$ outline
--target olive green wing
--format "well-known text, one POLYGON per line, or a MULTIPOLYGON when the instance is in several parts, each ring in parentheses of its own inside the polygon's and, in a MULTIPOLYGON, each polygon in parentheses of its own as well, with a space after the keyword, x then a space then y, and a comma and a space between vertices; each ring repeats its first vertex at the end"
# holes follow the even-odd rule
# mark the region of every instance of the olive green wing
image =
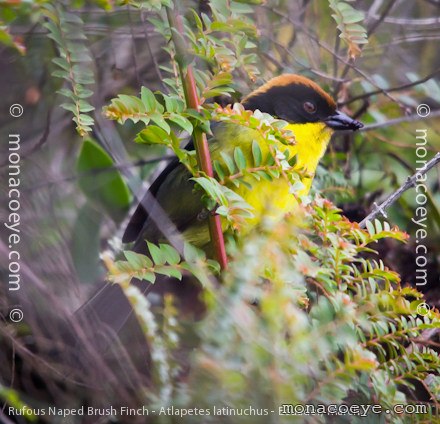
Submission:
MULTIPOLYGON (((123 237, 123 243, 135 241, 133 250, 144 254, 146 250, 145 240, 155 243, 167 241, 167 236, 174 231, 184 234, 194 228, 206 226, 206 219, 200 219, 203 206, 201 199, 201 192, 194 190, 194 183, 191 179, 191 175, 185 167, 176 161, 175 163, 170 163, 155 181, 140 203, 130 221, 123 237)), ((207 240, 187 240, 199 245, 206 244, 207 240)))
MULTIPOLYGON (((207 218, 201 198, 202 192, 194 189, 194 183, 191 179, 191 173, 176 159, 170 163, 153 183, 148 192, 139 204, 128 225, 123 237, 123 242, 126 243, 135 241, 134 250, 138 252, 145 252, 146 247, 145 240, 156 243, 167 240, 166 234, 171 230, 169 220, 173 223, 175 229, 184 236, 185 240, 201 247, 209 243, 209 234, 207 218), (163 219, 164 214, 170 220, 163 219)), ((243 126, 229 123, 216 123, 211 126, 214 136, 208 141, 213 159, 222 161, 220 152, 232 154, 234 148, 240 145, 246 155, 250 155, 252 140, 260 138, 257 132, 243 126)), ((188 151, 194 149, 193 142, 187 146, 188 151)))

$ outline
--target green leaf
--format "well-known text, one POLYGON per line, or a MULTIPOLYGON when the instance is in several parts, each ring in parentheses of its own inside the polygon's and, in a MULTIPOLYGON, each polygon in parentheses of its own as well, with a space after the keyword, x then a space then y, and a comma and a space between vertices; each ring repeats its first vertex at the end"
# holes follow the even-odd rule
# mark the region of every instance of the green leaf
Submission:
POLYGON ((85 113, 88 112, 95 110, 95 108, 90 104, 87 101, 83 100, 79 100, 77 103, 81 112, 85 113))
MULTIPOLYGON (((78 117, 81 122, 85 124, 92 125, 94 122, 93 118, 88 115, 82 114, 78 115, 78 117)), ((75 117, 74 120, 76 119, 75 117)))
POLYGON ((157 107, 157 101, 152 91, 145 87, 141 87, 141 100, 144 105, 145 105, 146 111, 151 112, 152 112, 156 111, 157 107))
POLYGON ((236 168, 234 162, 231 157, 224 152, 220 152, 220 154, 223 159, 223 160, 227 167, 230 175, 234 174, 236 170, 236 168))
POLYGON ((229 214, 229 208, 228 208, 225 206, 219 206, 215 211, 218 215, 227 217, 229 214))
POLYGON ((165 102, 166 109, 168 112, 172 112, 176 113, 183 112, 185 108, 185 104, 184 103, 179 97, 175 96, 166 95, 162 94, 162 96, 165 102))
POLYGON ((153 122, 161 128, 166 131, 167 135, 171 133, 171 129, 168 123, 167 123, 162 115, 158 113, 152 113, 150 117, 153 122))
POLYGON ((154 125, 150 125, 140 132, 135 139, 135 142, 140 143, 153 144, 157 144, 170 145, 171 141, 170 135, 163 129, 154 125))
POLYGON ((68 71, 62 70, 56 70, 52 72, 52 76, 59 78, 60 78, 71 81, 70 80, 70 74, 68 71))
POLYGON ((87 98, 92 96, 93 95, 93 91, 82 86, 78 84, 75 86, 76 93, 78 98, 87 98))
POLYGON ((176 124, 184 130, 190 135, 192 134, 193 130, 193 126, 189 120, 182 116, 174 113, 171 113, 168 119, 176 124))
POLYGON ((262 161, 262 153, 258 143, 254 140, 253 139, 252 146, 252 153, 255 167, 259 167, 261 165, 262 161))
POLYGON ((57 93, 69 98, 74 101, 75 99, 75 98, 74 94, 72 90, 65 88, 63 88, 59 90, 58 89, 57 93))
POLYGON ((60 46, 64 45, 61 33, 59 29, 55 23, 51 21, 48 21, 44 23, 43 24, 44 27, 49 30, 49 32, 48 37, 52 39, 60 46))
POLYGON ((382 232, 382 226, 381 222, 377 219, 376 218, 374 222, 376 229, 376 233, 378 233, 382 232))
POLYGON ((240 171, 246 169, 247 165, 246 159, 240 147, 236 147, 234 150, 234 159, 237 166, 240 171))
POLYGON ((147 245, 152 259, 155 265, 164 265, 166 262, 166 254, 157 246, 147 241, 147 245))
POLYGON ((25 46, 14 37, 10 34, 8 28, 6 27, 0 22, 0 43, 6 46, 14 48, 22 55, 26 54, 26 50, 25 46))
POLYGON ((62 108, 75 114, 78 112, 76 104, 72 103, 63 103, 59 106, 62 108))
POLYGON ((66 71, 70 71, 70 66, 66 59, 62 57, 56 57, 58 58, 53 58, 52 61, 54 63, 58 66, 66 71))
POLYGON ((215 160, 213 162, 213 166, 216 172, 219 179, 222 180, 225 178, 225 173, 222 166, 219 161, 215 160))
POLYGON ((61 24, 66 23, 70 23, 80 27, 84 24, 83 20, 78 16, 72 13, 63 12, 61 18, 61 24))
POLYGON ((119 171, 114 168, 114 163, 112 159, 99 144, 92 140, 85 140, 82 145, 77 162, 77 171, 80 175, 78 182, 80 187, 93 204, 110 216, 117 222, 121 221, 127 213, 131 203, 131 197, 130 192, 126 184, 119 171))
POLYGON ((160 266, 155 268, 155 272, 166 276, 175 278, 179 280, 183 279, 182 278, 182 274, 179 270, 172 267, 166 266, 160 266))
POLYGON ((368 231, 370 235, 374 235, 375 233, 375 228, 373 224, 372 225, 371 221, 367 220, 366 223, 366 228, 368 231))
POLYGON ((197 178, 192 178, 192 180, 199 184, 210 198, 214 200, 215 202, 223 205, 227 203, 227 199, 223 191, 226 187, 221 186, 215 179, 207 177, 199 177, 197 178))
POLYGON ((161 250, 165 256, 168 263, 172 265, 178 264, 181 260, 180 255, 175 248, 167 244, 160 244, 159 246, 161 250))
POLYGON ((149 282, 153 284, 154 284, 156 280, 156 276, 154 272, 148 271, 142 271, 138 276, 139 279, 148 281, 149 282))
POLYGON ((131 251, 124 251, 124 255, 131 267, 132 265, 133 269, 136 269, 147 268, 151 268, 153 265, 151 261, 147 256, 131 251))

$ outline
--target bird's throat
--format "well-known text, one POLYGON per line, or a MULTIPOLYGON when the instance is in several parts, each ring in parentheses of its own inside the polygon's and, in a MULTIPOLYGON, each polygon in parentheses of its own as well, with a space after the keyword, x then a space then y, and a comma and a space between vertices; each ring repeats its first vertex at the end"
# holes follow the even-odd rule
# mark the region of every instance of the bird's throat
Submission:
POLYGON ((297 159, 297 166, 313 174, 314 174, 320 160, 325 152, 333 132, 333 130, 325 125, 325 123, 317 122, 318 123, 295 124, 288 124, 285 128, 293 132, 296 142, 295 146, 292 147, 292 153, 296 153, 297 159))

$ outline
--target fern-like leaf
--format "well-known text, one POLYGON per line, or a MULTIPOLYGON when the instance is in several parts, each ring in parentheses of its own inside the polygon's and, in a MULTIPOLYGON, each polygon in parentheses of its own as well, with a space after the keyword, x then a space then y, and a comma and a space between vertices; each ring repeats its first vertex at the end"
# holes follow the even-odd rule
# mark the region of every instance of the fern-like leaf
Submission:
POLYGON ((63 88, 57 92, 70 100, 60 106, 74 114, 73 120, 76 124, 76 129, 83 138, 90 132, 95 121, 90 114, 95 108, 86 100, 92 96, 93 92, 85 87, 94 83, 94 75, 92 69, 92 59, 88 48, 85 42, 87 39, 82 29, 83 25, 83 21, 76 15, 65 10, 62 4, 53 5, 48 3, 44 5, 43 10, 48 21, 43 24, 49 32, 49 36, 55 43, 59 52, 59 56, 52 61, 59 68, 51 74, 54 76, 62 79, 68 84, 68 88, 63 88))
POLYGON ((361 51, 361 45, 368 43, 368 39, 366 30, 360 23, 364 18, 364 14, 361 12, 353 8, 347 1, 335 0, 329 0, 329 6, 334 12, 332 16, 336 22, 340 32, 340 36, 348 45, 348 53, 350 58, 354 59, 360 55, 361 51))

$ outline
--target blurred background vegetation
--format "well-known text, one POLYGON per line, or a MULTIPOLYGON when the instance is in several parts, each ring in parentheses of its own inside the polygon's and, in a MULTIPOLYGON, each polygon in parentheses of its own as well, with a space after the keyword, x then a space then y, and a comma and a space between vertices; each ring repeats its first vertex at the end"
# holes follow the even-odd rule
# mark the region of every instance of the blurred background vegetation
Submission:
MULTIPOLYGON (((29 306, 28 316, 35 316, 35 328, 50 320, 76 310, 94 291, 94 284, 102 280, 106 272, 99 259, 100 252, 110 247, 116 250, 132 202, 146 187, 145 182, 169 154, 163 146, 146 146, 132 143, 142 125, 129 122, 122 126, 105 118, 101 109, 119 94, 138 95, 141 86, 172 93, 174 73, 170 56, 173 52, 155 28, 160 2, 110 1, 65 1, 62 7, 68 18, 59 25, 68 32, 75 33, 84 50, 78 62, 83 73, 81 83, 92 91, 83 95, 94 111, 84 105, 84 113, 94 118, 88 132, 96 142, 86 145, 75 129, 71 111, 60 107, 66 100, 66 78, 60 65, 51 60, 59 55, 60 45, 49 26, 51 10, 45 1, 0 1, 1 116, 1 175, 2 193, 7 193, 7 135, 17 133, 21 134, 21 218, 22 242, 20 246, 25 293, 20 301, 29 306), (14 102, 24 106, 22 118, 12 118, 8 111, 14 102), (51 299, 57 304, 48 308, 47 299, 51 299), (103 186, 110 187, 108 194, 102 191, 103 186), (95 172, 99 168, 107 168, 106 172, 95 172)), ((209 3, 221 9, 231 7, 247 16, 241 27, 230 30, 247 34, 251 44, 240 54, 225 48, 216 59, 225 71, 233 69, 232 99, 224 94, 214 99, 223 105, 235 101, 273 76, 282 73, 298 73, 313 79, 336 98, 342 109, 366 124, 365 129, 353 135, 335 136, 321 164, 314 184, 316 190, 339 206, 350 220, 360 222, 379 203, 400 186, 417 169, 416 129, 428 129, 427 160, 440 150, 440 95, 438 42, 440 38, 440 2, 436 0, 359 0, 350 4, 363 14, 362 24, 368 35, 368 44, 351 45, 340 38, 331 0, 251 2, 205 1, 182 3, 182 10, 194 9, 198 14, 209 13, 209 3), (415 112, 421 102, 431 107, 431 119, 421 119, 415 112)), ((400 274, 403 285, 414 285, 416 268, 414 211, 417 206, 414 190, 409 190, 388 211, 388 221, 411 235, 406 245, 389 239, 381 241, 378 249, 385 264, 400 274)), ((428 175, 428 246, 427 285, 420 288, 430 305, 440 307, 440 176, 437 168, 428 175)), ((2 257, 2 280, 7 278, 7 261, 2 257)), ((2 311, 8 311, 7 294, 2 292, 2 311)), ((6 201, 2 201, 1 222, 7 218, 6 201)), ((226 24, 220 31, 229 32, 226 24)))

